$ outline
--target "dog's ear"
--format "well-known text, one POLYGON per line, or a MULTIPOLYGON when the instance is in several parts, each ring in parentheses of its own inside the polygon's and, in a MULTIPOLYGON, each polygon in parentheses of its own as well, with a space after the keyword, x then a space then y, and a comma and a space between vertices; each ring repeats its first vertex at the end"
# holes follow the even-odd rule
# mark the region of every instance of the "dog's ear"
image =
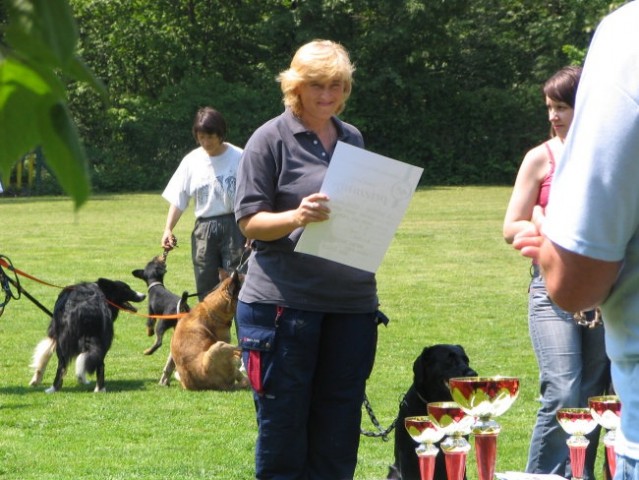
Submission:
POLYGON ((183 291, 179 305, 180 305, 180 307, 179 311, 183 313, 184 312, 188 312, 190 311, 190 307, 188 306, 187 301, 189 296, 188 291, 183 291))
POLYGON ((112 288, 113 288, 114 284, 114 281, 104 278, 99 278, 96 282, 98 286, 103 292, 107 291, 112 288))
POLYGON ((163 276, 165 275, 167 271, 167 267, 165 262, 161 261, 163 262, 159 262, 157 266, 157 271, 158 275, 163 276))
POLYGON ((109 302, 113 300, 114 293, 116 290, 116 282, 105 278, 99 278, 96 282, 97 286, 104 295, 109 302))
POLYGON ((424 375, 425 366, 430 349, 430 347, 425 347, 420 355, 415 359, 413 366, 413 377, 414 383, 419 385, 424 382, 424 375))
POLYGON ((454 346, 459 349, 460 356, 464 359, 465 363, 468 365, 470 360, 462 345, 458 345, 460 344, 454 346))
POLYGON ((140 269, 136 269, 131 272, 134 277, 144 280, 144 270, 140 269))
POLYGON ((218 274, 219 282, 221 282, 223 281, 230 276, 228 272, 224 269, 220 267, 218 269, 218 274))
POLYGON ((229 287, 230 292, 233 298, 236 298, 238 294, 241 287, 241 283, 242 279, 241 280, 240 274, 237 270, 233 270, 233 271, 230 276, 231 278, 231 284, 229 287))

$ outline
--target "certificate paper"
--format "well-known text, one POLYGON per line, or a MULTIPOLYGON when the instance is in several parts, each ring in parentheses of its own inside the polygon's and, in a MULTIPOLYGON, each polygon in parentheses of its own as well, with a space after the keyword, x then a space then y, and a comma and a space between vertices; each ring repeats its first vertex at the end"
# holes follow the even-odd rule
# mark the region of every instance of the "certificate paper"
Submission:
POLYGON ((405 213, 422 173, 423 169, 338 141, 320 191, 327 194, 330 200, 327 205, 332 210, 327 221, 307 224, 294 251, 321 257, 370 272, 376 272, 405 213))

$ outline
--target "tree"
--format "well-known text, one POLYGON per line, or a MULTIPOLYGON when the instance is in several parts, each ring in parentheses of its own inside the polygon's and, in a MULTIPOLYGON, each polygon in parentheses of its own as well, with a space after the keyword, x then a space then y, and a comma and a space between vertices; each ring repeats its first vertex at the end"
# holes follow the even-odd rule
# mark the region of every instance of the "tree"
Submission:
MULTIPOLYGON (((88 173, 95 191, 149 190, 162 188, 183 154, 194 146, 189 126, 198 107, 209 104, 223 112, 230 125, 230 141, 242 146, 256 127, 282 110, 281 95, 275 79, 300 45, 315 38, 328 38, 345 44, 356 66, 354 92, 342 117, 362 129, 368 149, 424 167, 424 184, 511 184, 524 152, 548 134, 541 90, 542 81, 563 65, 581 61, 597 24, 604 15, 626 0, 386 0, 263 0, 251 2, 239 0, 68 0, 78 27, 77 35, 65 2, 46 0, 8 0, 15 12, 11 23, 37 39, 61 35, 65 57, 82 58, 109 89, 110 104, 106 109, 94 77, 85 78, 60 59, 45 64, 50 74, 39 82, 55 95, 39 96, 34 94, 24 117, 15 105, 27 89, 16 78, 40 78, 36 52, 47 50, 49 41, 34 40, 27 52, 34 57, 27 64, 31 77, 11 72, 17 59, 30 58, 17 48, 23 44, 7 30, 5 51, 11 52, 0 71, 0 142, 29 130, 34 118, 43 119, 53 132, 52 112, 61 111, 72 138, 82 137, 88 160, 88 173), (50 72, 64 73, 66 84, 50 72), (13 130, 3 129, 11 115, 13 130), (34 106, 44 104, 37 116, 34 106), (79 49, 73 53, 78 37, 79 49)), ((7 169, 25 149, 41 142, 41 134, 0 158, 0 168, 7 169)), ((51 147, 44 153, 49 159, 55 150, 51 147)), ((78 145, 71 152, 85 154, 78 145)))

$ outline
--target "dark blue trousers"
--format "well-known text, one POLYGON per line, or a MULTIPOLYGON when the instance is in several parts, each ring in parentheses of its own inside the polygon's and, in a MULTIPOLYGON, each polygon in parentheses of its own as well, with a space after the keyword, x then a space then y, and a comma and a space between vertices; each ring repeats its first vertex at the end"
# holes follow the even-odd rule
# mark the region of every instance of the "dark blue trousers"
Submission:
POLYGON ((240 344, 243 348, 243 357, 254 391, 258 430, 256 450, 256 479, 263 480, 351 480, 356 468, 360 434, 361 413, 366 381, 373 367, 377 340, 377 322, 375 312, 364 314, 336 314, 304 311, 263 304, 248 304, 240 302, 236 313, 240 344))

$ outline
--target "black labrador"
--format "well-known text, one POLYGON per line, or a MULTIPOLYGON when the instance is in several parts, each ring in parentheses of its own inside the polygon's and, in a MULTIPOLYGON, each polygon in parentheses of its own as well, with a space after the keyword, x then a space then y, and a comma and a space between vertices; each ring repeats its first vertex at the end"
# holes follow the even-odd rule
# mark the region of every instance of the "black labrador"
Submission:
MULTIPOLYGON (((461 345, 439 344, 425 347, 413 364, 414 379, 400 404, 395 430, 394 447, 394 464, 390 467, 387 480, 420 480, 421 478, 417 456, 415 452, 417 445, 407 432, 404 426, 404 419, 410 416, 427 415, 427 404, 431 402, 448 401, 452 400, 448 385, 448 379, 456 377, 476 376, 478 374, 469 366, 469 359, 461 345)), ((437 456, 434 476, 434 480, 447 480, 444 455, 440 452, 437 456)))

